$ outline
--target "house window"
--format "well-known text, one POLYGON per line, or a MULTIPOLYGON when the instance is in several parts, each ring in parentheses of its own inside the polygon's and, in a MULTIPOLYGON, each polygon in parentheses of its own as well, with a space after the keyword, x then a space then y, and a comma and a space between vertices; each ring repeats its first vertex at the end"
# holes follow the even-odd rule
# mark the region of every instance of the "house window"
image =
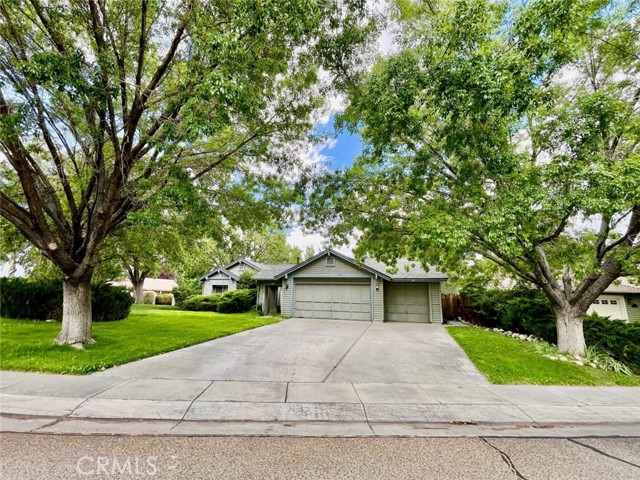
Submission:
POLYGON ((242 263, 240 263, 238 269, 240 272, 244 272, 245 268, 245 265, 242 263))
POLYGON ((224 293, 225 292, 228 290, 228 286, 214 286, 216 285, 212 286, 212 294, 224 293))
POLYGON ((603 300, 600 302, 604 305, 608 305, 609 303, 609 301, 607 300, 603 300))
POLYGON ((326 259, 326 266, 331 267, 335 266, 335 258, 333 257, 328 256, 326 259))
POLYGON ((612 305, 616 305, 618 304, 617 300, 610 300, 610 304, 612 305))
POLYGON ((597 300, 597 299, 593 301, 593 304, 600 304, 600 300, 597 300))

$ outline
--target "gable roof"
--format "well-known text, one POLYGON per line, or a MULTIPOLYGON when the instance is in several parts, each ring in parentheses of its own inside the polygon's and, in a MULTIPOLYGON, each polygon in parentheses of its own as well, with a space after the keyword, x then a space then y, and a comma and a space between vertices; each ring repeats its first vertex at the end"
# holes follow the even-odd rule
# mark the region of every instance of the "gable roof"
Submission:
POLYGON ((232 272, 231 272, 224 267, 219 267, 217 268, 212 270, 203 276, 199 279, 200 283, 204 282, 206 280, 212 276, 216 273, 222 273, 226 275, 230 278, 236 281, 240 281, 240 276, 232 272))
POLYGON ((310 264, 324 256, 329 255, 334 256, 359 268, 381 277, 386 280, 391 281, 444 281, 448 280, 448 276, 431 268, 426 272, 419 263, 410 261, 406 259, 398 259, 396 266, 392 268, 396 273, 389 273, 390 266, 369 258, 365 259, 363 263, 359 263, 353 259, 332 249, 318 253, 318 254, 300 263, 278 273, 273 278, 277 280, 282 278, 293 272, 310 264))

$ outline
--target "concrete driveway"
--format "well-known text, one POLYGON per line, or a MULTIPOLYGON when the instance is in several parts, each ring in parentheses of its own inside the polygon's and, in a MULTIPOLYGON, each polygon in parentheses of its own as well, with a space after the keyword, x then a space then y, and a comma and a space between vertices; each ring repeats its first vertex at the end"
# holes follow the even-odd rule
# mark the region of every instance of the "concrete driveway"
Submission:
POLYGON ((398 323, 380 323, 303 319, 291 319, 274 324, 114 368, 93 376, 110 376, 126 378, 161 378, 172 379, 280 382, 338 383, 407 383, 436 385, 453 384, 489 384, 475 368, 463 351, 447 333, 442 325, 398 323))

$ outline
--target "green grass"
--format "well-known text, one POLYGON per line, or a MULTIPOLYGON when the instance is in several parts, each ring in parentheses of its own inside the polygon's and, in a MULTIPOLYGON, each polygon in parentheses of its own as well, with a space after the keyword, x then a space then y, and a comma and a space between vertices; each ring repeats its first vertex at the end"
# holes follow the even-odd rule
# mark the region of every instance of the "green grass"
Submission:
POLYGON ((504 336, 494 332, 472 327, 447 327, 448 332, 464 350, 474 364, 487 378, 491 383, 498 384, 568 385, 640 385, 640 376, 629 376, 609 371, 550 359, 534 351, 532 344, 504 336))
POLYGON ((79 350, 66 346, 57 346, 52 343, 60 328, 60 323, 0 318, 0 369, 73 374, 84 374, 192 345, 275 322, 277 318, 260 318, 255 313, 233 314, 182 311, 172 307, 134 305, 128 318, 122 321, 93 323, 93 333, 96 343, 79 350))

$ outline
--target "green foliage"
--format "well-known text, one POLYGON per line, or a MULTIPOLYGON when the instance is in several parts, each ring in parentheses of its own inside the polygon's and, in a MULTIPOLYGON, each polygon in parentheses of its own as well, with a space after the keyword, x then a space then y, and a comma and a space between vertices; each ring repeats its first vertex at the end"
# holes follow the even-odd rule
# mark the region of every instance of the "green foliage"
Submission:
MULTIPOLYGON (((1 278, 0 283, 0 299, 1 315, 8 318, 24 318, 34 320, 62 320, 62 282, 58 280, 35 280, 20 278, 1 278)), ((128 316, 133 300, 128 290, 106 284, 98 284, 91 287, 92 297, 92 317, 94 322, 121 320, 128 316)))
POLYGON ((256 297, 256 290, 239 289, 228 291, 223 293, 208 295, 193 295, 184 300, 182 306, 185 310, 198 311, 208 311, 224 313, 240 313, 249 311, 255 307, 256 297))
POLYGON ((256 273, 255 271, 245 271, 240 275, 240 279, 237 284, 237 288, 241 290, 244 289, 257 289, 257 281, 253 279, 256 273))
POLYGON ((218 303, 222 294, 213 294, 211 295, 194 295, 190 296, 183 300, 180 307, 185 310, 192 311, 201 311, 218 312, 218 303))
POLYGON ((155 304, 155 300, 157 295, 156 292, 152 291, 145 291, 143 292, 144 298, 144 304, 151 305, 155 304))
POLYGON ((57 346, 51 341, 59 329, 59 324, 2 318, 0 324, 0 370, 35 371, 68 374, 85 374, 144 358, 171 351, 275 322, 274 318, 259 318, 253 312, 241 314, 227 315, 205 312, 187 312, 168 307, 134 305, 127 320, 122 322, 100 323, 93 325, 93 334, 97 343, 86 345, 82 351, 68 346, 57 346))
MULTIPOLYGON (((585 299, 579 307, 583 309, 621 272, 637 272, 640 258, 640 190, 640 157, 638 153, 640 44, 640 3, 611 0, 566 0, 515 2, 484 0, 456 0, 424 3, 399 0, 390 8, 397 23, 397 49, 392 54, 379 57, 373 67, 345 88, 350 103, 338 122, 362 136, 366 147, 350 168, 330 173, 315 183, 305 209, 307 227, 324 228, 335 243, 348 243, 354 231, 359 231, 356 256, 371 256, 391 264, 400 256, 451 271, 460 271, 480 256, 495 263, 514 277, 540 288, 557 308, 585 299)), ((568 338, 562 348, 580 351, 585 347, 568 338)))
POLYGON ((518 340, 479 328, 465 327, 448 327, 447 331, 464 350, 476 367, 494 384, 572 385, 640 385, 640 377, 630 376, 587 366, 579 366, 573 363, 554 360, 544 357, 545 352, 537 352, 535 344, 518 340))
POLYGON ((103 322, 121 320, 127 318, 130 312, 134 300, 128 290, 122 287, 116 287, 106 284, 92 285, 92 322, 103 322))
POLYGON ((593 314, 585 318, 584 328, 585 338, 588 345, 596 346, 610 354, 613 357, 626 365, 637 374, 640 374, 640 323, 636 322, 627 323, 610 319, 593 314))
POLYGON ((249 311, 255 308, 256 304, 256 289, 239 289, 222 293, 217 306, 218 310, 217 311, 221 313, 240 313, 249 311))
POLYGON ((511 290, 489 289, 467 285, 461 293, 477 316, 478 321, 484 326, 497 327, 516 332, 532 334, 552 343, 556 343, 556 332, 555 319, 548 300, 539 290, 524 288, 519 288, 511 290))
POLYGON ((183 307, 183 304, 186 299, 187 298, 194 295, 198 295, 202 292, 202 287, 197 279, 180 279, 178 282, 178 287, 174 288, 173 293, 172 291, 174 297, 176 306, 183 307))
POLYGON ((0 283, 0 307, 2 316, 10 318, 23 318, 35 320, 62 319, 62 283, 58 280, 41 280, 35 281, 22 278, 1 278, 0 283))
POLYGON ((155 304, 158 305, 171 305, 173 304, 173 300, 174 298, 172 294, 160 294, 156 296, 156 299, 155 304))

